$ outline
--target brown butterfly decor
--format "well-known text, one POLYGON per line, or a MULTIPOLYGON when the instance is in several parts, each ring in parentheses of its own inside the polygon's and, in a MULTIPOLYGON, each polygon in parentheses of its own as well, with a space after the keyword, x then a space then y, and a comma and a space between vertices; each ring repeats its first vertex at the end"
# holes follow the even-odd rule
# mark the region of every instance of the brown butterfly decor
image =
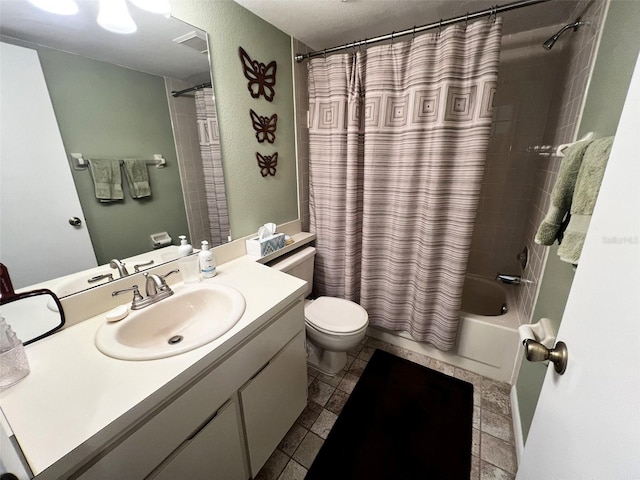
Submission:
POLYGON ((258 164, 261 170, 261 174, 264 178, 268 175, 275 176, 277 164, 278 156, 277 152, 270 156, 264 156, 257 152, 256 151, 256 156, 258 164))
POLYGON ((256 133, 257 142, 262 143, 266 142, 273 144, 275 140, 275 133, 277 126, 277 114, 274 113, 271 117, 261 116, 256 113, 253 109, 250 109, 250 114, 254 129, 256 133))
POLYGON ((276 83, 276 74, 277 64, 275 60, 266 65, 255 60, 252 60, 243 48, 239 46, 239 54, 241 61, 244 75, 249 81, 247 87, 253 98, 259 98, 262 94, 266 100, 271 102, 275 95, 274 87, 276 83))

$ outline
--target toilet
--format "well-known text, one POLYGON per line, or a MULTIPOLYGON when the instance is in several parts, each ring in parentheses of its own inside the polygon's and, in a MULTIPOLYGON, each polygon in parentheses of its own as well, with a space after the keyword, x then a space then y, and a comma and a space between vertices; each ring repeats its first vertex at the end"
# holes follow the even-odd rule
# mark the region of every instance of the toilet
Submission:
MULTIPOLYGON (((342 299, 324 296, 313 300, 305 300, 305 323, 307 342, 308 363, 315 368, 328 375, 335 375, 343 369, 347 361, 347 356, 346 352, 354 347, 364 338, 368 324, 368 315, 365 309, 356 303, 342 299)), ((304 280, 308 283, 306 296, 312 293, 314 261, 316 249, 312 247, 306 247, 287 256, 273 261, 268 266, 304 280)))

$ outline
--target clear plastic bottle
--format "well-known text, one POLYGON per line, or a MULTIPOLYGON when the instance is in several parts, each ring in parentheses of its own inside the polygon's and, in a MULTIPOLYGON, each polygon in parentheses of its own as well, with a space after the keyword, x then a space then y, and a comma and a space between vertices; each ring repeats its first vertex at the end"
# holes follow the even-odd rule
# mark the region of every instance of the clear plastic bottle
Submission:
POLYGON ((28 375, 30 370, 25 350, 22 342, 18 339, 16 334, 12 329, 10 325, 6 323, 4 318, 0 316, 0 388, 5 388, 13 385, 28 375))

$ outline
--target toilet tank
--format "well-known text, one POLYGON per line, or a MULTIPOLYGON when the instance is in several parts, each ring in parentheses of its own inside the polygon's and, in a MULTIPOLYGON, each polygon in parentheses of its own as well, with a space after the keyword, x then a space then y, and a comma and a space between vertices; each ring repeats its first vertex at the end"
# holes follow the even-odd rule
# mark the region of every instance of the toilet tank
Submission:
POLYGON ((316 250, 314 247, 307 247, 296 251, 286 256, 276 259, 268 264, 268 266, 306 281, 308 285, 305 297, 312 293, 313 281, 314 261, 316 250))

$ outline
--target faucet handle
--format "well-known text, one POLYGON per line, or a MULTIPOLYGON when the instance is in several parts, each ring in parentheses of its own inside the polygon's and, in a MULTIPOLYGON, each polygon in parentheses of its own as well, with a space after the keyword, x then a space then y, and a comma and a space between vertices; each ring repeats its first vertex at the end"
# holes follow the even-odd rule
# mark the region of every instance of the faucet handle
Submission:
POLYGON ((140 268, 143 267, 149 266, 154 264, 154 260, 150 260, 150 261, 145 263, 139 264, 134 265, 134 270, 137 274, 138 273, 140 272, 140 268))
POLYGON ((94 283, 104 279, 108 279, 108 283, 114 280, 112 272, 108 274, 103 274, 92 277, 87 280, 88 283, 94 283))
POLYGON ((112 296, 114 297, 121 294, 126 292, 133 291, 132 309, 136 309, 136 307, 143 299, 142 295, 140 294, 139 289, 137 285, 134 285, 130 288, 119 290, 112 292, 112 296))
POLYGON ((179 273, 180 271, 179 269, 175 269, 163 275, 160 275, 160 278, 163 280, 167 278, 169 276, 173 274, 179 273))

